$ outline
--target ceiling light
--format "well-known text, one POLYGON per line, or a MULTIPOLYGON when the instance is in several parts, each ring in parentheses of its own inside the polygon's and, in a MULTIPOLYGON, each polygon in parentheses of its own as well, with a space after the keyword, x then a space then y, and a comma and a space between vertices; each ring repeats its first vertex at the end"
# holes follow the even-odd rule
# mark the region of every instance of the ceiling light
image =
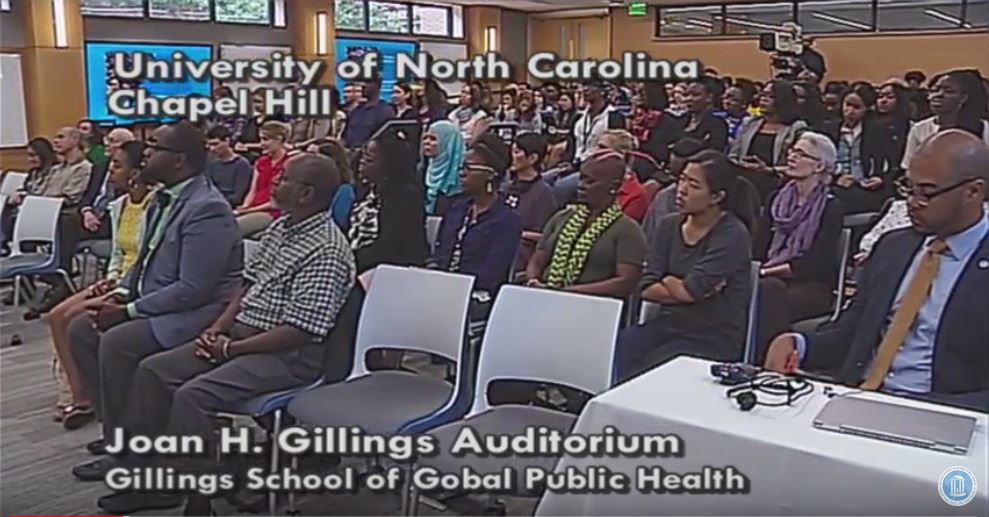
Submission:
POLYGON ((972 28, 972 24, 965 23, 959 18, 939 10, 929 8, 924 10, 924 14, 929 16, 952 24, 958 26, 962 26, 965 28, 972 28))
POLYGON ((811 15, 818 19, 836 24, 858 29, 867 30, 872 30, 871 26, 866 24, 845 18, 835 16, 823 13, 818 13, 816 12, 811 15))
MULTIPOLYGON (((734 17, 722 17, 726 22, 736 25, 775 31, 781 31, 785 30, 783 26, 762 23, 734 17)), ((716 18, 722 18, 720 15, 715 15, 716 18)))

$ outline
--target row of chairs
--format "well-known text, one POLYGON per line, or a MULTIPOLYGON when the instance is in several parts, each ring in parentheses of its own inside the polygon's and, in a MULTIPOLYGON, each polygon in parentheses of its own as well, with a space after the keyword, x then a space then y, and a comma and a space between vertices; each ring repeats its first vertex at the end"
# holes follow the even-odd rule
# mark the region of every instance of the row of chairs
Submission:
MULTIPOLYGON (((57 226, 64 199, 35 196, 27 196, 20 205, 11 240, 11 255, 0 260, 0 280, 14 279, 14 304, 19 304, 21 281, 23 277, 45 274, 60 274, 73 289, 74 283, 69 272, 59 267, 59 241, 57 237, 57 226), (22 248, 25 243, 35 244, 35 251, 25 253, 22 248)), ((6 204, 6 197, 0 203, 6 204)))
MULTIPOLYGON (((505 286, 494 303, 486 331, 478 347, 467 335, 468 310, 474 280, 472 276, 415 268, 380 265, 366 294, 358 283, 348 300, 328 341, 324 377, 311 385, 261 396, 247 402, 231 414, 271 419, 271 469, 276 472, 283 460, 272 437, 283 430, 286 410, 298 425, 318 427, 335 426, 360 426, 365 432, 384 435, 436 432, 441 443, 461 425, 473 425, 475 429, 493 432, 520 432, 528 425, 546 425, 567 433, 577 417, 563 412, 527 406, 491 406, 487 393, 492 381, 513 379, 563 386, 592 394, 602 393, 614 383, 614 345, 622 320, 622 302, 617 300, 515 286, 505 286), (423 353, 444 358, 454 364, 457 374, 455 382, 402 370, 369 370, 367 359, 370 352, 386 350, 423 353)), ((413 513, 417 496, 409 490, 403 494, 403 514, 413 513)), ((434 465, 467 461, 443 454, 428 461, 434 465)), ((276 494, 268 494, 270 514, 277 513, 276 494)), ((289 511, 294 511, 294 495, 288 495, 289 511)))

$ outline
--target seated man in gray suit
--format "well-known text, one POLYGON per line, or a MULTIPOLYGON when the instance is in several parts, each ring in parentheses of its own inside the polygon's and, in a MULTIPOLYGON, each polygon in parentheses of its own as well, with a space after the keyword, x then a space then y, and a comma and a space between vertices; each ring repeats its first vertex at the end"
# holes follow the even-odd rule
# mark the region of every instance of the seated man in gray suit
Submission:
MULTIPOLYGON (((147 144, 142 175, 147 183, 163 185, 147 210, 142 247, 136 263, 121 281, 122 292, 94 299, 88 308, 88 314, 81 314, 69 324, 69 337, 73 355, 88 392, 94 395, 95 406, 102 420, 104 436, 109 436, 120 423, 137 365, 144 357, 189 342, 219 316, 240 285, 243 253, 239 231, 228 203, 202 174, 206 159, 205 138, 202 131, 184 122, 155 129, 147 144)), ((73 474, 82 479, 102 478, 106 461, 95 461, 74 467, 73 474)), ((92 454, 106 454, 103 440, 98 440, 86 446, 92 454)))
MULTIPOLYGON (((213 455, 186 458, 178 463, 135 455, 119 449, 127 436, 199 436, 206 445, 215 441, 210 413, 235 409, 237 405, 258 395, 301 386, 317 379, 322 371, 325 339, 336 326, 337 318, 355 282, 356 265, 349 243, 330 217, 329 207, 341 178, 333 161, 325 156, 304 153, 291 159, 272 196, 284 215, 270 225, 245 269, 244 286, 219 318, 195 340, 142 360, 134 377, 133 390, 118 436, 108 437, 115 467, 132 468, 169 465, 181 472, 214 470, 213 455)), ((128 515, 138 511, 169 508, 182 502, 180 494, 123 491, 99 498, 98 505, 112 514, 128 515)), ((204 509, 189 515, 209 515, 204 509)))

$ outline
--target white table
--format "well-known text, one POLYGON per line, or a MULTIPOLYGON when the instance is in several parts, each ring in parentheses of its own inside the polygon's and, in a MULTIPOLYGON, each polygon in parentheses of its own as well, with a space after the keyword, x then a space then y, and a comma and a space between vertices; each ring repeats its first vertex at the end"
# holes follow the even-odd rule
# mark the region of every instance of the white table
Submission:
MULTIPOLYGON (((537 508, 536 515, 853 515, 989 515, 989 453, 987 449, 987 415, 873 393, 858 393, 850 396, 876 398, 903 404, 975 416, 978 425, 968 455, 956 455, 815 429, 811 422, 828 399, 822 392, 823 384, 815 383, 815 393, 786 408, 759 407, 742 413, 709 374, 710 362, 682 356, 590 401, 576 423, 574 434, 597 433, 610 424, 625 433, 676 434, 682 439, 686 449, 682 458, 561 458, 556 471, 572 466, 582 470, 599 464, 633 478, 637 466, 658 466, 677 473, 696 472, 705 466, 719 467, 734 466, 750 479, 750 494, 645 494, 634 490, 628 494, 592 495, 545 493, 537 508), (948 467, 963 466, 975 474, 978 492, 974 500, 962 507, 948 506, 938 494, 938 480, 948 467)), ((851 391, 844 387, 835 387, 836 393, 851 391)))

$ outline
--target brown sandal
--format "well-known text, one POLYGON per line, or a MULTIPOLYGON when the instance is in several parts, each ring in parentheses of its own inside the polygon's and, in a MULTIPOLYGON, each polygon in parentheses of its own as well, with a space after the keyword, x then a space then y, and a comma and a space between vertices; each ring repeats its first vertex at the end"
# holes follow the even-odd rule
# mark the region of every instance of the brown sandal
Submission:
POLYGON ((82 427, 91 421, 94 417, 93 409, 89 406, 81 406, 71 405, 66 407, 62 423, 64 428, 68 430, 74 430, 82 427))

